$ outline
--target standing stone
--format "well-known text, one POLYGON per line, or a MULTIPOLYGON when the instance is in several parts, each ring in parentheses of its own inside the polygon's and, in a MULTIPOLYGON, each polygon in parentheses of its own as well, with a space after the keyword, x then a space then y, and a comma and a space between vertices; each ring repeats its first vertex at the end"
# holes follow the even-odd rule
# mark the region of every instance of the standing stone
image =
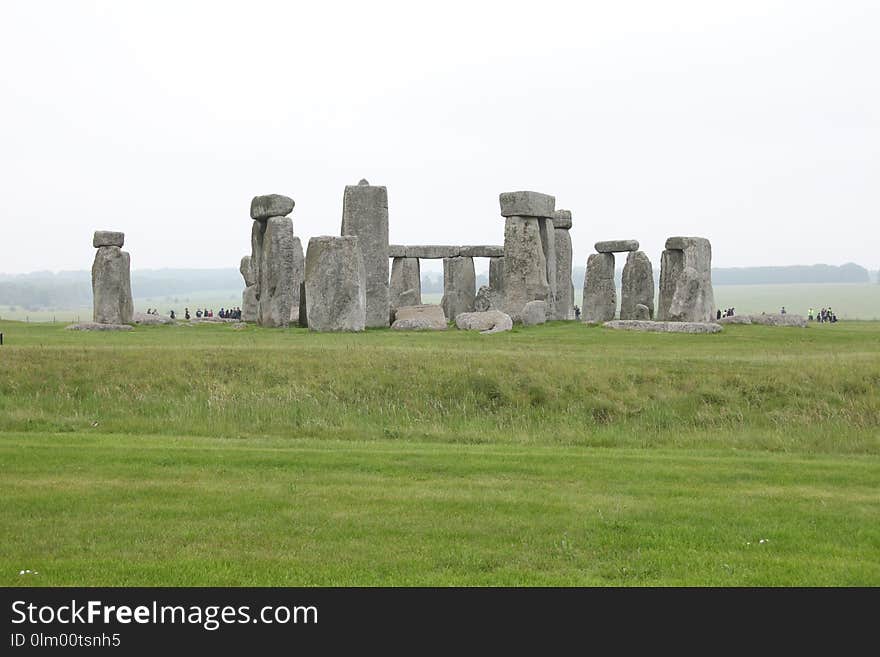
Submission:
POLYGON ((508 216, 505 221, 505 231, 503 269, 504 312, 515 321, 519 320, 525 303, 535 300, 547 300, 550 290, 547 279, 547 266, 542 244, 540 227, 538 218, 525 216, 508 216))
POLYGON ((547 319, 554 319, 556 315, 556 304, 558 293, 557 264, 556 260, 555 231, 553 219, 542 217, 538 219, 542 245, 546 263, 546 273, 549 289, 547 298, 545 303, 545 307, 547 314, 547 319))
POLYGON ((569 231, 572 225, 571 212, 567 210, 558 210, 554 212, 553 222, 555 235, 556 295, 556 301, 554 309, 553 319, 562 320, 574 319, 574 289, 572 279, 573 253, 571 239, 569 231))
MULTIPOLYGON (((364 331, 366 322, 366 274, 357 236, 321 236, 311 238, 308 245, 305 266, 305 290, 307 302, 307 323, 310 330, 319 332, 334 331, 364 331)), ((386 310, 385 323, 390 319, 386 310)))
POLYGON ((259 306, 256 292, 257 288, 256 284, 258 277, 253 267, 252 256, 244 256, 241 260, 240 267, 240 271, 245 282, 245 287, 242 297, 242 320, 246 322, 257 322, 259 315, 259 306))
POLYGON ((661 260, 660 295, 658 306, 658 319, 669 321, 705 322, 714 321, 714 294, 711 279, 711 245, 708 239, 697 237, 671 237, 667 241, 661 260))
POLYGON ((492 257, 489 262, 489 287, 494 291, 498 293, 502 293, 504 288, 503 283, 503 275, 504 261, 503 257, 492 257))
POLYGON ((524 306, 522 313, 522 322, 524 326, 531 326, 545 323, 547 313, 545 301, 531 301, 524 306))
POLYGON ((299 281, 296 270, 297 250, 301 259, 301 246, 298 239, 293 236, 292 220, 288 217, 271 217, 265 223, 265 230, 262 235, 259 277, 259 322, 261 326, 272 327, 288 327, 290 323, 295 299, 298 307, 299 281))
POLYGON ((293 241, 293 250, 292 271, 293 275, 292 288, 292 295, 290 313, 290 323, 296 325, 301 325, 300 323, 302 300, 302 293, 304 281, 305 260, 302 246, 300 238, 294 236, 293 241))
POLYGON ((343 203, 343 213, 341 233, 344 236, 357 236, 366 274, 366 327, 388 327, 390 322, 389 268, 389 220, 387 190, 385 186, 372 186, 364 179, 359 184, 345 187, 343 203))
POLYGON ((395 309, 405 306, 421 305, 420 260, 416 258, 395 257, 392 262, 390 284, 390 303, 392 315, 395 309))
POLYGON ((598 323, 613 320, 616 312, 616 291, 614 279, 615 263, 614 253, 596 253, 588 256, 583 293, 583 310, 582 321, 589 323, 598 323))
POLYGON ((453 318, 462 313, 474 311, 474 304, 476 292, 476 279, 473 258, 467 257, 443 258, 444 272, 444 293, 441 304, 446 317, 453 318))
POLYGON ((647 255, 641 251, 629 252, 622 274, 622 282, 620 319, 626 320, 633 319, 653 319, 654 309, 654 283, 652 265, 647 255), (637 316, 636 311, 638 305, 644 306, 648 311, 648 318, 637 316))
POLYGON ((500 310, 503 306, 503 294, 494 290, 489 285, 484 285, 479 288, 475 297, 474 304, 474 310, 477 312, 483 312, 491 310, 500 310))
MULTIPOLYGON (((95 323, 116 325, 129 324, 133 318, 133 303, 130 280, 130 256, 117 245, 101 246, 97 249, 92 268, 93 307, 93 319, 95 323)), ((103 241, 97 232, 92 243, 99 243, 103 241)), ((115 238, 115 242, 123 242, 123 237, 115 238)), ((115 235, 122 236, 122 232, 115 235)), ((98 233, 107 233, 105 230, 98 233)))

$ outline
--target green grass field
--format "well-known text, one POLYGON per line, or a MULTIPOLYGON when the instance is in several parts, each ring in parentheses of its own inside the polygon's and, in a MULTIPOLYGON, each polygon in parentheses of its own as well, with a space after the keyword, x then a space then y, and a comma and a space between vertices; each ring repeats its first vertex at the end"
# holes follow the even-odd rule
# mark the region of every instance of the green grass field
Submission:
POLYGON ((129 333, 79 333, 54 325, 0 322, 5 341, 0 354, 0 585, 880 585, 880 322, 850 322, 799 329, 728 325, 720 335, 637 334, 562 322, 487 337, 467 332, 329 334, 209 325, 138 328, 129 333))

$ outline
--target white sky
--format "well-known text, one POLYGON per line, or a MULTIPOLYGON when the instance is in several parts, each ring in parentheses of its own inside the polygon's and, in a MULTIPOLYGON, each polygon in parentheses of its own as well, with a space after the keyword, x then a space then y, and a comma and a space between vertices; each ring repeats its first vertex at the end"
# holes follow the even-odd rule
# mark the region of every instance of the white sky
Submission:
POLYGON ((575 264, 583 264, 595 240, 638 238, 657 268, 665 237, 683 233, 711 238, 716 266, 857 262, 872 269, 880 266, 877 225, 880 207, 880 3, 870 0, 529 2, 234 2, 54 2, 3 0, 0 23, 0 272, 90 268, 93 229, 123 229, 133 268, 235 266, 249 250, 249 203, 253 194, 282 193, 295 197, 294 230, 302 238, 339 232, 343 187, 364 177, 389 189, 392 243, 501 243, 504 235, 497 197, 500 191, 528 189, 555 194, 558 208, 572 209, 575 264))

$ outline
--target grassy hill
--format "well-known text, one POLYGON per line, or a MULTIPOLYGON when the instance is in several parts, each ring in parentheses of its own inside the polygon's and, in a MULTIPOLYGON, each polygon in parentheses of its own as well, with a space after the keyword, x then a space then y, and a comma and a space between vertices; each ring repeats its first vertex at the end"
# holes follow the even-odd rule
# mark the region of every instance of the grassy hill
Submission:
POLYGON ((455 331, 427 334, 377 330, 354 336, 209 325, 138 328, 130 333, 92 334, 65 331, 59 326, 0 322, 7 343, 0 350, 0 475, 0 584, 165 585, 431 584, 880 585, 880 323, 851 322, 802 330, 732 325, 719 335, 643 335, 562 322, 491 336, 455 331), (40 574, 20 577, 23 568, 40 574))

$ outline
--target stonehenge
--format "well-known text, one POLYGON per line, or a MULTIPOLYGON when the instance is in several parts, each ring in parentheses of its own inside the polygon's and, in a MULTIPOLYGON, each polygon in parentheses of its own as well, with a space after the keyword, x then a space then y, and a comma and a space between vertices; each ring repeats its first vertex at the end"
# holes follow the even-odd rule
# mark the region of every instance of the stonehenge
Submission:
POLYGON ((708 239, 697 237, 670 237, 666 242, 661 258, 661 268, 657 319, 668 321, 703 322, 713 321, 715 312, 714 295, 711 280, 711 245, 708 239))
POLYGON ((599 323, 613 320, 616 312, 616 289, 614 280, 615 264, 615 258, 613 253, 594 253, 588 257, 583 290, 583 308, 582 321, 586 323, 599 323))
MULTIPOLYGON (((305 285, 307 322, 310 331, 363 331, 366 326, 366 273, 357 236, 320 236, 309 239, 305 261, 305 285)), ((390 320, 386 311, 385 324, 390 320)))
POLYGON ((111 231, 96 231, 93 236, 93 246, 97 249, 92 268, 93 312, 93 323, 103 325, 125 325, 132 322, 134 309, 130 279, 130 253, 120 250, 124 243, 124 233, 111 231))
POLYGON ((366 327, 389 327, 390 311, 389 282, 389 218, 387 189, 383 186, 372 186, 363 178, 357 185, 346 186, 344 191, 341 236, 358 236, 358 242, 366 274, 366 327))

